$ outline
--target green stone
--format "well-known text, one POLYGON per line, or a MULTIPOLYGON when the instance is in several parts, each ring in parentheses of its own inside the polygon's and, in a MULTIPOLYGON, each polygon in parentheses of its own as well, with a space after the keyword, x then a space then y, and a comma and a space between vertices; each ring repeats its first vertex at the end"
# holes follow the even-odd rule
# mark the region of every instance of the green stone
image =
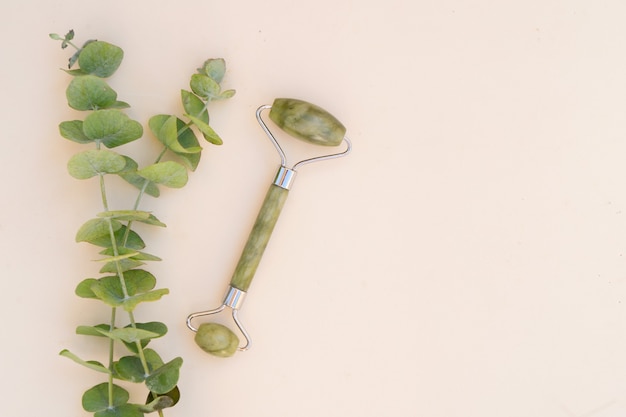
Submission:
POLYGON ((270 119, 286 132, 295 137, 314 144, 329 146, 337 146, 342 142, 346 132, 346 128, 332 115, 325 110, 313 104, 297 99, 277 98, 274 102, 269 114, 270 119))
POLYGON ((237 351, 239 344, 239 337, 227 327, 217 323, 204 323, 199 326, 195 336, 195 342, 204 351, 215 356, 222 357, 230 357, 237 351))

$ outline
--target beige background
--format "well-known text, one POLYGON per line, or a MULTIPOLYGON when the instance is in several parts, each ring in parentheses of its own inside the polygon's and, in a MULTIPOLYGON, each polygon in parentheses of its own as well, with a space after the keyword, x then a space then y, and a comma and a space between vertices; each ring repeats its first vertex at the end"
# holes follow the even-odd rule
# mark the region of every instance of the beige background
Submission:
MULTIPOLYGON (((101 377, 56 355, 64 347, 84 356, 105 360, 101 343, 74 334, 75 326, 108 320, 108 310, 72 294, 77 281, 95 274, 95 251, 72 241, 77 227, 100 210, 96 182, 71 179, 64 164, 81 147, 58 137, 57 124, 76 115, 66 106, 64 93, 69 77, 59 70, 68 57, 47 34, 74 29, 80 42, 95 37, 122 46, 127 57, 111 84, 132 107, 128 114, 144 123, 155 113, 180 113, 178 90, 187 86, 188 76, 208 57, 224 57, 229 65, 224 86, 238 90, 234 99, 212 107, 212 123, 226 141, 222 148, 207 147, 200 167, 183 190, 165 191, 160 199, 146 199, 142 208, 153 211, 169 227, 144 232, 150 251, 165 259, 149 268, 172 294, 137 311, 138 319, 165 321, 171 332, 154 344, 164 357, 183 356, 182 401, 168 416, 241 416, 607 417, 626 416, 626 164, 626 4, 622 1, 538 0, 516 1, 291 0, 239 1, 21 1, 0 5, 0 34, 2 39, 1 98, 3 204, 0 213, 4 400, 2 416, 81 416, 80 394, 101 377), (224 361, 198 351, 184 323, 186 314, 218 304, 278 160, 254 118, 255 109, 279 96, 299 97, 322 105, 345 123, 355 147, 351 157, 301 169, 241 315, 255 340, 253 350, 224 361)), ((155 156, 134 154, 143 163, 155 156)), ((111 203, 126 206, 122 197, 111 203)))

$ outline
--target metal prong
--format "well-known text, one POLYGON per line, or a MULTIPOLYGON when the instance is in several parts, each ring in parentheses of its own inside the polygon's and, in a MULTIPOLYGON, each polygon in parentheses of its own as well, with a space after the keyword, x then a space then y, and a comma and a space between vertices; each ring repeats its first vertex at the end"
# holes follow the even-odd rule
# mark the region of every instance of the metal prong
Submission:
MULTIPOLYGON (((282 167, 287 167, 287 156, 277 140, 265 122, 262 117, 262 112, 273 107, 270 105, 262 105, 257 109, 256 114, 257 119, 260 125, 274 146, 280 157, 282 167)), ((303 165, 315 162, 342 157, 350 153, 352 148, 351 142, 346 136, 342 139, 346 146, 345 150, 340 152, 310 158, 302 160, 294 164, 291 170, 294 171, 299 167, 303 165)))
POLYGON ((243 346, 238 347, 239 352, 240 351, 245 351, 249 349, 251 344, 251 339, 248 333, 245 329, 238 317, 238 310, 233 308, 232 313, 232 317, 240 331, 246 340, 246 344, 243 346))
POLYGON ((238 347, 238 351, 243 351, 248 350, 251 344, 251 339, 248 333, 238 317, 238 310, 242 305, 246 295, 246 292, 231 286, 230 286, 224 298, 223 304, 219 307, 215 309, 193 313, 188 316, 186 322, 188 328, 196 333, 199 330, 191 323, 195 318, 204 316, 217 314, 223 311, 227 307, 231 308, 233 319, 239 330, 246 340, 246 345, 238 347))
POLYGON ((189 315, 186 321, 187 327, 191 330, 195 332, 197 332, 198 329, 191 324, 191 321, 196 318, 199 317, 203 316, 216 314, 224 310, 226 306, 224 305, 223 305, 218 308, 210 310, 198 312, 189 315))
POLYGON ((346 146, 345 150, 341 152, 331 154, 323 155, 307 159, 299 161, 293 166, 293 170, 295 170, 299 167, 303 165, 315 162, 326 160, 339 158, 345 156, 350 153, 352 149, 352 145, 350 140, 345 136, 342 141, 345 142, 346 146))

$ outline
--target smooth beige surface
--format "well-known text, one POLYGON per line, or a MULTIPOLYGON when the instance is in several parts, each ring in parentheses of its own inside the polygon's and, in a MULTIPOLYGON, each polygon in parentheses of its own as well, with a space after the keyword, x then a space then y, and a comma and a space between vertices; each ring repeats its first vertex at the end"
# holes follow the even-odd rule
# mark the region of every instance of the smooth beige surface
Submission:
MULTIPOLYGON (((212 107, 212 124, 226 142, 221 148, 209 147, 187 187, 144 202, 169 228, 145 233, 151 251, 165 259, 149 268, 172 294, 137 311, 140 319, 166 321, 171 333, 154 344, 164 357, 183 356, 182 402, 166 416, 431 417, 620 417, 626 415, 626 30, 626 3, 621 0, 434 1, 269 0, 261 1, 20 1, 0 5, 2 152, 0 156, 3 202, 0 215, 3 404, 0 414, 13 417, 82 415, 80 395, 101 377, 56 355, 62 348, 105 361, 102 342, 74 335, 75 326, 107 321, 108 310, 72 294, 77 282, 96 273, 95 251, 72 240, 77 227, 100 210, 95 182, 73 180, 65 171, 66 160, 81 147, 58 137, 57 124, 76 115, 67 108, 63 92, 69 78, 59 70, 68 55, 47 34, 74 28, 78 39, 100 38, 124 48, 127 59, 110 83, 131 106, 130 115, 145 124, 153 113, 180 113, 178 94, 193 70, 209 57, 224 57, 229 68, 224 86, 238 90, 233 100, 212 107), (255 109, 277 97, 298 97, 325 107, 345 124, 355 149, 349 158, 302 167, 240 315, 254 338, 253 349, 228 360, 209 357, 198 349, 184 323, 186 314, 218 305, 279 160, 254 118, 255 109)), ((110 205, 126 208, 121 196, 110 205)), ((155 156, 135 155, 143 164, 155 156)), ((298 155, 305 145, 293 144, 298 155)))

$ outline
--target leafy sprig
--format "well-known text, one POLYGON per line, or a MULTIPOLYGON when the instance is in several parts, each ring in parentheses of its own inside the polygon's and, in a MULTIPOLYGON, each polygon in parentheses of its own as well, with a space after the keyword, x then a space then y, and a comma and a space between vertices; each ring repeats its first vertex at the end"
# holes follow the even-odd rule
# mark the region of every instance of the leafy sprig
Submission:
POLYGON ((138 208, 144 195, 159 197, 160 187, 181 188, 188 182, 188 172, 197 169, 202 150, 197 133, 211 144, 219 145, 223 141, 210 125, 208 106, 211 101, 231 98, 235 90, 222 91, 221 84, 226 69, 224 59, 208 59, 191 78, 189 90, 181 90, 183 117, 161 114, 151 117, 147 126, 163 146, 154 163, 141 168, 134 159, 117 151, 119 147, 144 137, 143 125, 123 112, 130 104, 119 100, 117 93, 105 80, 117 72, 125 52, 119 47, 103 41, 91 40, 78 47, 73 43, 74 31, 70 31, 64 36, 50 34, 51 38, 62 42, 61 47, 73 46, 76 51, 70 59, 67 72, 72 78, 65 92, 69 107, 86 113, 85 118, 60 122, 59 128, 60 136, 89 148, 72 156, 67 165, 69 174, 78 180, 97 178, 103 210, 80 227, 76 234, 76 242, 85 242, 100 248, 101 277, 84 279, 76 286, 75 294, 81 298, 97 300, 111 308, 111 314, 108 323, 78 326, 76 334, 106 339, 109 347, 108 363, 84 359, 67 349, 61 350, 61 355, 87 368, 105 375, 106 381, 87 390, 82 397, 83 408, 97 417, 140 417, 147 413, 156 412, 162 417, 163 410, 176 404, 180 396, 177 385, 183 360, 178 357, 165 362, 157 352, 148 346, 151 341, 167 334, 167 326, 160 322, 138 322, 135 317, 135 310, 141 303, 157 301, 169 293, 168 288, 156 288, 156 277, 142 267, 149 261, 159 261, 160 257, 144 252, 146 244, 134 228, 136 224, 160 227, 166 226, 151 213, 138 208), (107 180, 110 175, 118 176, 137 189, 138 194, 130 209, 109 208, 107 180), (123 383, 143 383, 149 392, 145 403, 131 402, 129 392, 122 387, 123 383), (127 323, 121 324, 118 315, 120 310, 126 313, 127 323), (171 155, 173 159, 163 161, 164 155, 171 155), (121 346, 125 353, 117 352, 121 346))

